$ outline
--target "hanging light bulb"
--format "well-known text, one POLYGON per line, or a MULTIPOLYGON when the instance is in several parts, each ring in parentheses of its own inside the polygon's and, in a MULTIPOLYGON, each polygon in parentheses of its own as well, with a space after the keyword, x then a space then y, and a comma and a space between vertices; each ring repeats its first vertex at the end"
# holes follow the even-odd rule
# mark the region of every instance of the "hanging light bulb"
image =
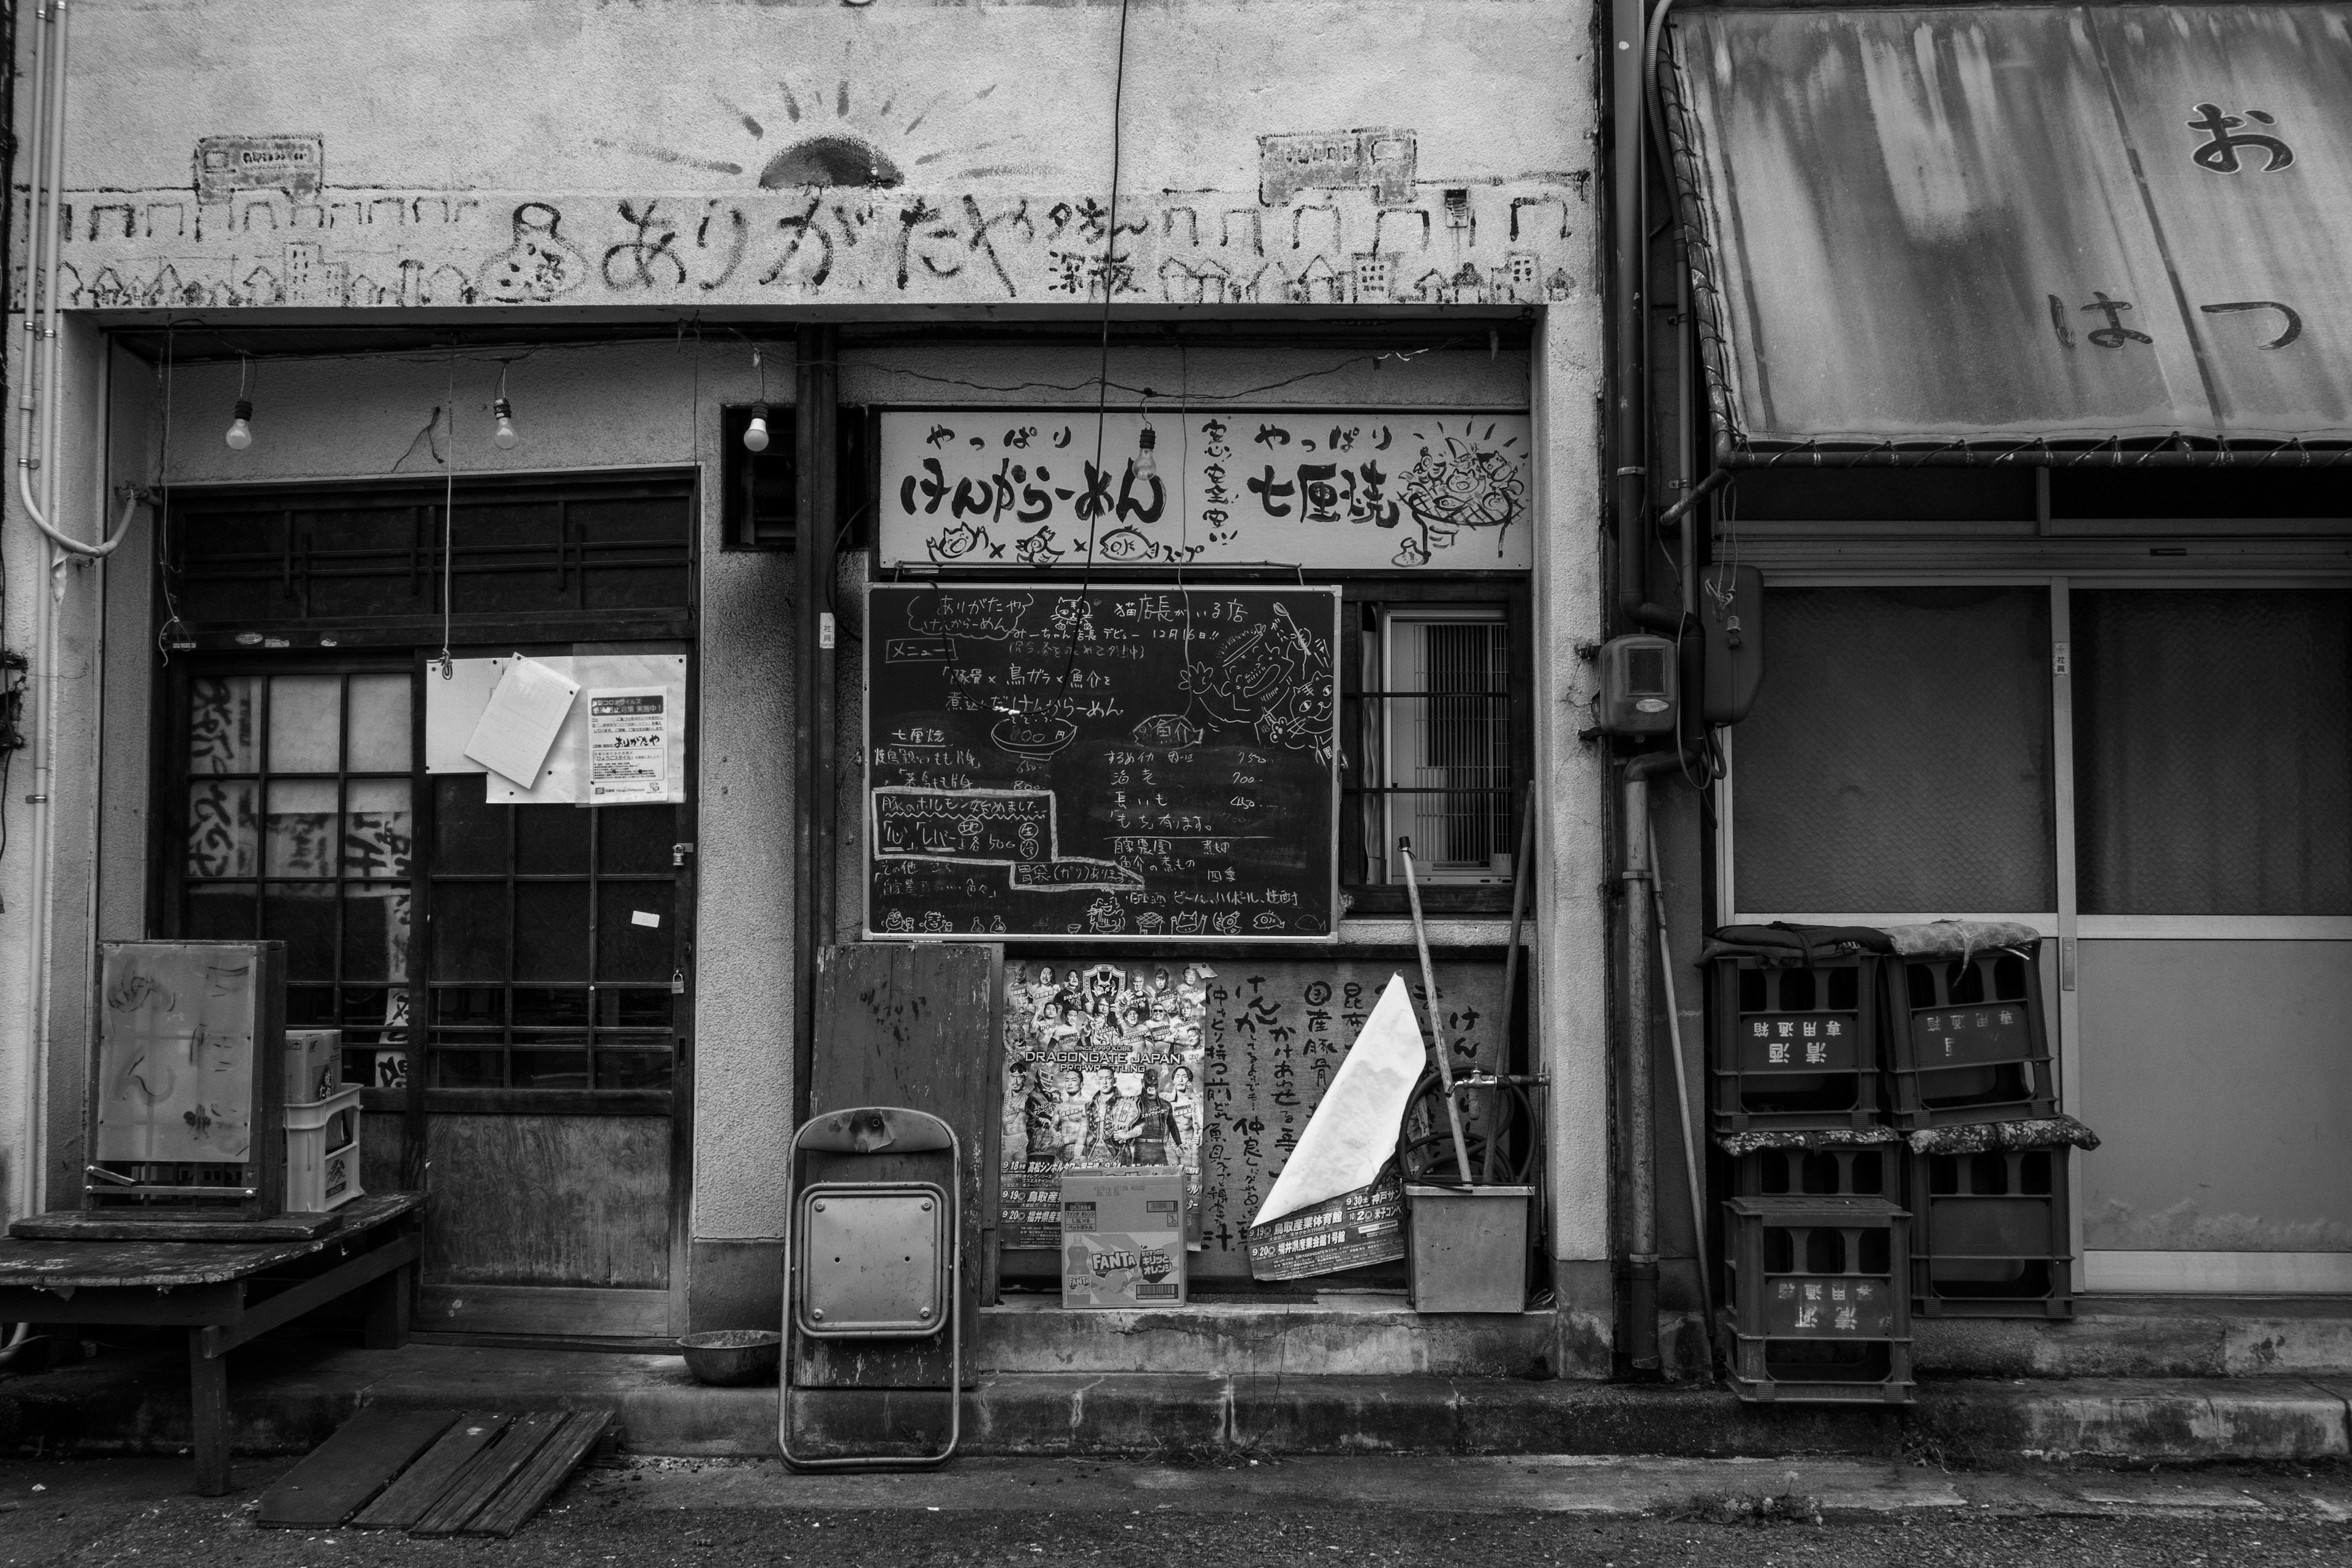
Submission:
POLYGON ((253 441, 253 435, 249 422, 253 409, 249 400, 240 398, 235 405, 233 419, 226 433, 225 441, 230 448, 240 451, 249 448, 253 441))
POLYGON ((495 398, 492 407, 496 420, 496 428, 493 437, 494 445, 502 449, 512 449, 519 444, 520 437, 513 425, 511 403, 505 396, 495 398))
POLYGON ((1148 421, 1148 417, 1138 437, 1139 454, 1134 464, 1134 470, 1139 477, 1147 479, 1156 479, 1159 474, 1155 455, 1156 442, 1156 430, 1148 421))
POLYGON ((764 452, 770 445, 767 405, 762 402, 752 405, 749 423, 742 438, 742 443, 746 449, 755 454, 764 452))

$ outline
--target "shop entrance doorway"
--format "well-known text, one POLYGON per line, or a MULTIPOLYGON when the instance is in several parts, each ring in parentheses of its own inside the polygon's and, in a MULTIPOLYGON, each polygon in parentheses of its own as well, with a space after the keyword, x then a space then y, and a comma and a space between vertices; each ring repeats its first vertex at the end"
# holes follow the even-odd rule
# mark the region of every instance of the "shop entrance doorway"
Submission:
POLYGON ((1766 691, 1734 739, 1719 810, 1718 907, 1732 922, 1884 923, 1958 916, 2024 921, 2053 939, 2043 954, 2066 1108, 2105 1141, 2075 1159, 2077 1288, 2094 1290, 2352 1290, 2352 1145, 2340 1133, 2352 1107, 2352 592, 2344 587, 2050 575, 1990 581, 1780 573, 1769 581, 1766 691))

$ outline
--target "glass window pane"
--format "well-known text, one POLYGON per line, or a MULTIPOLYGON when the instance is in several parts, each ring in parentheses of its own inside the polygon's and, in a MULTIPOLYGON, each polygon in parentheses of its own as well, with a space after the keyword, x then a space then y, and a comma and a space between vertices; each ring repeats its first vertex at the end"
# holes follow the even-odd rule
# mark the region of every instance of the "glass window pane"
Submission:
POLYGON ((674 868, 674 845, 677 839, 677 815, 676 806, 652 805, 604 806, 582 815, 594 817, 601 837, 599 868, 604 874, 666 873, 674 868))
POLYGON ((287 994, 287 1024, 290 1028, 331 1028, 337 1026, 335 988, 331 985, 289 985, 287 994))
POLYGON ((249 885, 198 886, 188 888, 184 925, 189 938, 196 940, 251 940, 256 934, 258 912, 257 890, 249 885))
POLYGON ((2083 910, 2096 913, 2328 915, 2352 914, 2352 595, 2341 591, 2081 591, 2073 595, 2080 897, 2083 910))
POLYGON ((517 924, 515 979, 528 981, 588 981, 588 887, 584 882, 517 884, 517 924))
POLYGON ((1780 588, 1769 591, 1764 608, 1767 678, 1750 718, 1734 731, 1736 902, 1741 912, 2034 913, 2056 909, 2050 754, 2051 722, 2047 590, 2021 588, 1780 588))
POLYGON ((588 1087, 588 1054, 585 1049, 560 1050, 515 1050, 511 1057, 511 1086, 518 1088, 559 1089, 584 1089, 588 1087))
POLYGON ((257 874, 260 837, 257 808, 257 785, 254 781, 198 779, 189 784, 186 874, 192 878, 249 877, 257 874))
POLYGON ((491 874, 506 872, 509 826, 519 807, 487 805, 483 776, 477 774, 446 774, 434 777, 435 870, 441 873, 491 874))
POLYGON ((513 1017, 517 1026, 560 1026, 584 1027, 589 1023, 591 994, 585 986, 565 987, 517 987, 513 994, 513 1017))
POLYGON ((268 785, 267 868, 271 875, 303 877, 332 877, 336 871, 333 829, 337 803, 337 784, 331 780, 274 781, 268 785))
POLYGON ((432 907, 430 977, 436 981, 502 982, 507 979, 509 949, 507 890, 503 884, 444 883, 434 884, 432 907))
POLYGON ((409 780, 403 779, 353 780, 346 784, 344 836, 342 848, 344 876, 405 879, 410 874, 414 836, 409 780))
POLYGON ((258 773, 260 761, 257 723, 261 678, 253 676, 198 677, 191 683, 189 768, 192 773, 258 773))
POLYGON ((272 773, 332 773, 338 770, 341 733, 341 676, 281 676, 270 678, 268 763, 272 773))
POLYGON ((348 687, 351 710, 346 766, 352 772, 406 772, 412 764, 412 678, 407 674, 353 675, 348 687))
POLYGON ((411 932, 411 894, 407 887, 394 885, 346 886, 344 903, 343 978, 349 981, 387 981, 406 978, 411 932))
MULTIPOLYGON (((332 882, 269 883, 264 900, 262 937, 285 941, 289 980, 332 983, 335 978, 335 888, 332 882)), ((331 1026, 332 1008, 330 1000, 322 1025, 331 1026)))
POLYGON ((604 985, 597 991, 596 1024, 602 1028, 667 1028, 671 1026, 673 994, 666 987, 635 988, 604 985))
POLYGON ((668 882, 604 882, 598 885, 598 960, 596 978, 600 981, 667 981, 674 970, 676 953, 672 916, 676 885, 668 882))
POLYGON ((665 1049, 599 1050, 596 1057, 596 1088, 606 1089, 669 1089, 673 1084, 673 1065, 671 1053, 665 1049))
POLYGON ((505 1021, 505 991, 492 986, 436 987, 434 988, 434 1025, 499 1027, 505 1021))
POLYGON ((588 871, 588 837, 595 813, 586 810, 529 806, 513 808, 516 812, 516 870, 524 875, 585 875, 588 871))
POLYGON ((455 1049, 436 1047, 431 1053, 434 1086, 443 1088, 497 1088, 504 1086, 505 1052, 498 1050, 455 1049))

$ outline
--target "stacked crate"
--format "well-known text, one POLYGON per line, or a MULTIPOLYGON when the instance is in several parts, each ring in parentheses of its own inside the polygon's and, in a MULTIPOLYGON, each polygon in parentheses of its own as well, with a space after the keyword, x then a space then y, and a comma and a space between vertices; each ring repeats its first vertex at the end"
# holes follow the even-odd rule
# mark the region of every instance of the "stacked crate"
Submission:
POLYGON ((2035 944, 1947 956, 1886 960, 1889 1085, 1895 1127, 1931 1151, 1910 1153, 1907 1187, 1916 1228, 1912 1288, 1917 1311, 1934 1316, 2070 1318, 2074 1313, 2065 1147, 1997 1147, 1932 1152, 1937 1142, 2000 1143, 2001 1139, 1938 1138, 1949 1130, 2043 1121, 2058 1117, 2058 1102, 2035 944))
POLYGON ((340 1030, 286 1030, 284 1130, 286 1152, 285 1208, 289 1213, 323 1213, 362 1195, 359 1140, 361 1088, 341 1086, 340 1030))
POLYGON ((1735 1392, 1750 1402, 1907 1403, 1911 1397, 1908 1215, 1898 1202, 1901 1157, 1887 1126, 1881 1038, 1885 984, 1878 954, 1852 949, 1790 952, 1741 945, 1727 931, 1710 950, 1709 1109, 1713 1129, 1731 1153, 1731 1197, 1723 1204, 1722 1302, 1717 1331, 1735 1392))

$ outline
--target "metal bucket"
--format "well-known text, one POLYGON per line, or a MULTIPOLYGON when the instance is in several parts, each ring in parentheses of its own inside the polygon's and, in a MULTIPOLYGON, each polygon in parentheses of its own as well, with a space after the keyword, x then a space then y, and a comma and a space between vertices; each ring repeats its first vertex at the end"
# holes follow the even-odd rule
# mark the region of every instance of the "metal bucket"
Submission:
POLYGON ((1528 1185, 1460 1186, 1406 1184, 1410 1237, 1411 1292, 1414 1310, 1423 1313, 1517 1313, 1525 1309, 1530 1207, 1535 1188, 1528 1185))

